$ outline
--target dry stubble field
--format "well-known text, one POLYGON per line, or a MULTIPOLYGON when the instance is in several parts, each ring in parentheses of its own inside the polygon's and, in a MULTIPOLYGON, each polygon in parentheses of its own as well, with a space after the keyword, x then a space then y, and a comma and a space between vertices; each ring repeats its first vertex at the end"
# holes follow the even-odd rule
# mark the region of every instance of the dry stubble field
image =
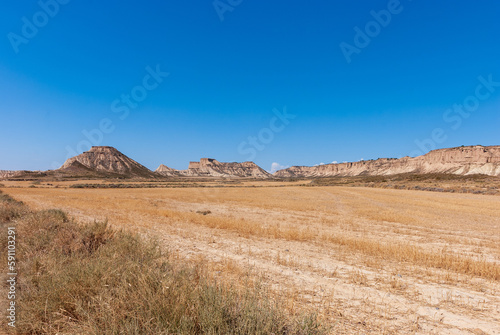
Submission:
POLYGON ((315 309, 323 322, 331 325, 333 333, 500 334, 500 197, 494 196, 348 187, 307 187, 299 186, 269 187, 277 184, 260 183, 257 187, 94 189, 40 187, 3 188, 4 192, 36 208, 59 208, 84 221, 107 218, 113 226, 124 227, 155 237, 179 258, 194 262, 203 262, 217 279, 237 285, 245 285, 250 281, 267 286, 291 313, 315 309))

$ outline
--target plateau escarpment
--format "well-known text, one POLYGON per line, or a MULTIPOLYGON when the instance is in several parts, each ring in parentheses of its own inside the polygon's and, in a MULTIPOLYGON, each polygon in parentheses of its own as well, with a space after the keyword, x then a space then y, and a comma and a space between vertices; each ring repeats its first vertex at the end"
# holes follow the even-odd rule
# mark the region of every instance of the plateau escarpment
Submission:
POLYGON ((483 174, 493 176, 500 176, 500 146, 481 146, 472 146, 442 149, 434 150, 424 155, 416 157, 405 157, 397 159, 384 158, 373 160, 346 163, 330 164, 309 167, 307 166, 295 166, 275 172, 274 177, 319 177, 342 176, 377 175, 388 175, 408 173, 420 174, 437 173, 443 173, 460 175, 483 174))

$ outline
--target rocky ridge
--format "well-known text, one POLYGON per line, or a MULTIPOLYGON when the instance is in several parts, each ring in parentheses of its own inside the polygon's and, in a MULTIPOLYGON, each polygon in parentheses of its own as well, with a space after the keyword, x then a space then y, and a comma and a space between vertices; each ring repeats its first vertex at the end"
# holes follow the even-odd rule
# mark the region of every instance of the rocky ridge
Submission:
POLYGON ((491 176, 500 176, 500 146, 481 146, 471 146, 441 149, 431 151, 427 154, 416 157, 405 157, 398 159, 382 158, 375 160, 333 164, 328 164, 310 167, 306 166, 295 166, 275 172, 274 177, 319 177, 342 176, 379 175, 387 175, 409 173, 419 174, 438 173, 443 173, 460 175, 483 174, 491 176))
POLYGON ((0 179, 3 178, 16 177, 14 176, 18 175, 22 173, 22 171, 20 171, 4 170, 0 170, 0 179))
POLYGON ((424 155, 412 158, 407 156, 399 159, 384 158, 355 162, 314 166, 295 166, 277 171, 272 175, 252 162, 232 163, 221 162, 210 158, 203 158, 198 162, 190 162, 188 169, 184 170, 178 170, 170 168, 162 164, 154 172, 123 154, 114 148, 106 146, 95 146, 88 151, 67 160, 59 169, 51 171, 14 171, 0 170, 0 179, 17 178, 38 178, 42 177, 71 178, 79 177, 88 178, 150 178, 173 177, 250 178, 288 178, 292 177, 307 178, 339 176, 379 176, 399 174, 421 174, 440 173, 460 175, 467 175, 480 174, 492 176, 500 176, 500 146, 482 146, 478 145, 434 150, 424 155))
POLYGON ((233 162, 228 163, 226 162, 220 162, 215 159, 207 158, 203 158, 198 162, 190 162, 187 170, 176 170, 169 168, 162 164, 156 171, 156 172, 165 176, 179 175, 197 177, 237 177, 268 178, 272 177, 272 175, 252 162, 245 162, 241 163, 233 162))

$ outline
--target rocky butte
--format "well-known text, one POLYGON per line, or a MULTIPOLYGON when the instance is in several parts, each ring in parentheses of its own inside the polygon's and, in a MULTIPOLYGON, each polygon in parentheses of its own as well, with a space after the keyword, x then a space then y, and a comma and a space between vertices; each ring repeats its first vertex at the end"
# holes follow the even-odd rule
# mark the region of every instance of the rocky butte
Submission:
POLYGON ((413 158, 409 157, 405 157, 398 159, 382 158, 374 160, 334 164, 328 164, 310 167, 304 166, 295 166, 275 172, 274 177, 318 177, 341 176, 378 175, 386 175, 408 173, 418 174, 437 173, 444 173, 461 175, 482 174, 493 176, 500 176, 500 146, 469 146, 434 150, 424 155, 418 156, 413 158))
POLYGON ((176 170, 169 168, 162 164, 156 171, 158 173, 167 176, 178 175, 189 176, 212 177, 241 177, 264 178, 269 178, 273 176, 253 162, 245 162, 241 163, 233 162, 228 163, 224 162, 220 162, 215 159, 209 158, 203 158, 198 162, 190 162, 187 170, 176 170))
POLYGON ((93 146, 90 150, 69 159, 63 164, 59 170, 69 172, 94 171, 103 173, 128 176, 133 177, 154 177, 156 176, 154 172, 123 154, 115 148, 107 146, 93 146))

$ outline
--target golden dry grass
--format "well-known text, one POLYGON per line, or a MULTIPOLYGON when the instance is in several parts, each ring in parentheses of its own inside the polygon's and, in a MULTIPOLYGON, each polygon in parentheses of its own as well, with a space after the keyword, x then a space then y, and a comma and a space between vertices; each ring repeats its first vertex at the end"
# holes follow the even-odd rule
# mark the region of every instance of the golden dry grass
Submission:
MULTIPOLYGON (((17 277, 15 303, 17 307, 15 317, 15 328, 2 323, 0 331, 12 334, 242 334, 324 334, 325 330, 317 323, 315 315, 291 316, 254 281, 247 280, 245 288, 238 288, 217 280, 207 272, 203 262, 188 265, 175 255, 167 253, 154 240, 146 239, 122 230, 113 230, 104 222, 81 224, 67 217, 65 212, 58 210, 47 210, 33 211, 0 192, 0 227, 15 227, 17 238, 16 267, 17 277)), ((227 260, 225 269, 233 272, 239 269, 227 260)), ((0 244, 5 251, 7 245, 7 236, 1 235, 0 244)), ((0 292, 6 297, 5 291, 3 286, 0 292)), ((1 315, 6 319, 4 307, 1 315)))
POLYGON ((259 182, 259 187, 130 189, 85 189, 61 188, 6 188, 6 192, 38 208, 62 208, 83 219, 108 218, 111 224, 128 228, 158 237, 184 257, 192 259, 202 255, 214 273, 237 282, 242 273, 251 273, 265 282, 277 294, 288 297, 288 308, 295 311, 322 307, 322 318, 335 322, 336 332, 350 333, 354 331, 400 333, 417 331, 431 333, 450 328, 464 333, 481 329, 487 333, 500 330, 495 320, 500 318, 498 293, 500 289, 500 197, 494 196, 364 188, 279 186, 259 182), (196 212, 211 211, 207 216, 196 212))

